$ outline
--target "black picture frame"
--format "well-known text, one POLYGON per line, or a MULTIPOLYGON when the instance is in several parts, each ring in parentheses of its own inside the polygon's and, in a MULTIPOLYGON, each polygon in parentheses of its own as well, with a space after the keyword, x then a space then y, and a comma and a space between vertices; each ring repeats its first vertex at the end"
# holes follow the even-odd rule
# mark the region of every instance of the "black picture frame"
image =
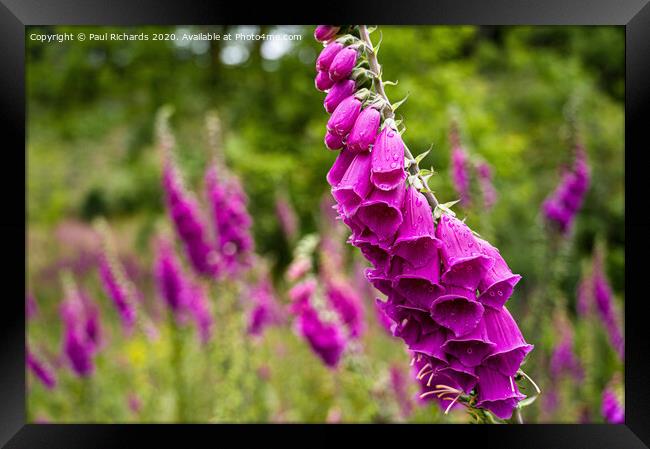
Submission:
POLYGON ((0 86, 4 167, 0 180, 3 208, 0 218, 0 235, 2 239, 5 293, 0 314, 0 442, 6 448, 148 447, 165 443, 194 444, 201 440, 214 441, 213 445, 226 444, 221 438, 226 428, 233 438, 249 438, 248 426, 136 425, 46 425, 26 424, 25 377, 25 269, 16 262, 26 257, 26 237, 26 198, 17 194, 16 185, 26 181, 25 132, 25 27, 29 25, 101 25, 251 23, 377 23, 511 25, 625 25, 626 47, 625 142, 626 221, 626 266, 626 342, 625 373, 626 424, 622 425, 560 425, 466 426, 461 429, 451 426, 330 426, 294 426, 287 432, 291 438, 272 436, 286 426, 257 426, 253 435, 285 444, 312 441, 314 431, 319 431, 319 442, 340 442, 344 432, 366 431, 372 439, 383 440, 390 436, 403 443, 419 444, 438 444, 443 436, 457 447, 495 444, 499 447, 562 448, 641 448, 650 446, 650 369, 648 362, 650 339, 644 331, 647 299, 641 295, 645 264, 643 256, 649 253, 650 220, 646 217, 644 165, 642 159, 647 147, 647 127, 650 105, 650 7, 647 0, 509 0, 379 1, 315 5, 320 11, 307 12, 306 6, 270 3, 266 6, 218 1, 175 2, 170 0, 119 1, 97 0, 61 0, 48 2, 35 0, 0 0, 0 86))

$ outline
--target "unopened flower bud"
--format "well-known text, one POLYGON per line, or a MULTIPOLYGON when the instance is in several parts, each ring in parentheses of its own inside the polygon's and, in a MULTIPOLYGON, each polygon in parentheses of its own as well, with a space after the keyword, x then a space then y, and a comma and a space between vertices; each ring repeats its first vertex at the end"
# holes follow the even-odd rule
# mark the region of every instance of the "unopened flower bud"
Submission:
POLYGON ((315 85, 317 89, 321 91, 325 91, 329 89, 333 86, 334 82, 330 78, 328 72, 323 71, 319 71, 315 79, 315 85))
POLYGON ((344 45, 338 42, 332 42, 323 48, 316 61, 316 71, 328 71, 332 62, 335 57, 344 47, 344 45))
POLYGON ((331 63, 329 69, 329 73, 332 80, 337 81, 347 78, 351 75, 352 71, 355 67, 358 55, 357 48, 347 47, 338 52, 331 63))
POLYGON ((340 103, 331 116, 327 124, 327 130, 341 137, 345 137, 351 130, 361 110, 361 101, 354 96, 350 96, 340 103))
POLYGON ((315 39, 321 42, 328 41, 337 34, 341 27, 330 25, 319 25, 315 30, 314 35, 315 39))
POLYGON ((339 136, 329 131, 327 131, 325 135, 324 142, 328 149, 333 150, 337 150, 343 147, 343 139, 339 136))
POLYGON ((331 114, 345 98, 347 98, 354 94, 355 90, 355 82, 351 80, 344 80, 340 81, 333 85, 326 96, 323 104, 326 111, 331 114))
POLYGON ((380 123, 381 118, 378 110, 371 107, 366 107, 359 115, 350 133, 348 140, 348 148, 352 151, 358 152, 368 150, 370 145, 374 143, 380 123))

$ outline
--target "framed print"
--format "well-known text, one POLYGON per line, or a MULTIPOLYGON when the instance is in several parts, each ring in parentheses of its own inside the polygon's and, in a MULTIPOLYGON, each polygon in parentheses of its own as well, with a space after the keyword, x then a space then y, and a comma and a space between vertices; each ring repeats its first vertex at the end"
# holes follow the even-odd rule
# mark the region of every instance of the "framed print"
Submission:
POLYGON ((643 337, 644 301, 639 299, 647 244, 643 150, 648 108, 650 8, 645 1, 517 2, 512 0, 352 5, 319 14, 220 3, 128 2, 42 2, 4 0, 0 8, 6 171, 4 229, 8 293, 3 314, 1 443, 9 448, 133 447, 140 438, 151 445, 230 432, 247 437, 249 424, 269 438, 286 430, 339 441, 359 431, 375 436, 438 432, 472 447, 493 433, 500 447, 644 448, 649 440, 648 338, 643 337), (25 197, 15 194, 18 184, 25 183, 25 197))

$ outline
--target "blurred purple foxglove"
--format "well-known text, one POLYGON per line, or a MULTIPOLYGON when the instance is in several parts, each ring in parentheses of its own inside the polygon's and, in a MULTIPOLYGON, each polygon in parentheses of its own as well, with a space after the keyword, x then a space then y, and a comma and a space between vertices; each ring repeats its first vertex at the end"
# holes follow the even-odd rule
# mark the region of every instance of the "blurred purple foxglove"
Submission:
POLYGON ((154 274, 159 294, 176 319, 180 318, 186 306, 187 293, 186 295, 187 282, 180 263, 170 242, 165 239, 161 238, 157 241, 156 248, 156 255, 154 265, 154 274))
POLYGON ((353 338, 360 338, 365 329, 363 304, 361 299, 350 285, 341 280, 325 279, 324 283, 326 296, 331 306, 338 314, 340 319, 347 328, 349 335, 353 338))
POLYGON ((102 341, 102 336, 100 312, 99 307, 91 299, 87 293, 70 280, 66 280, 65 287, 65 296, 59 307, 60 315, 65 329, 73 329, 78 333, 84 344, 92 354, 97 351, 102 341))
POLYGON ((36 317, 38 313, 38 304, 35 297, 32 293, 27 293, 26 297, 25 308, 25 313, 28 320, 36 317))
POLYGON ((56 387, 57 381, 54 372, 33 354, 34 353, 27 348, 26 363, 28 368, 34 375, 46 388, 50 390, 56 387))
POLYGON ((497 198, 497 194, 492 181, 493 176, 492 174, 492 170, 489 164, 485 162, 478 163, 477 170, 479 185, 483 199, 483 205, 486 209, 490 209, 495 203, 497 198))
POLYGON ((558 313, 554 316, 555 328, 555 334, 559 337, 553 349, 549 365, 549 370, 551 379, 556 382, 560 379, 562 375, 568 375, 577 380, 581 380, 583 376, 583 371, 579 360, 574 353, 574 346, 573 329, 571 324, 567 317, 562 313, 558 313))
POLYGON ((299 228, 298 218, 294 209, 291 203, 286 195, 282 194, 276 198, 275 209, 277 218, 281 228, 288 242, 294 241, 298 234, 299 228))
POLYGON ((122 323, 127 330, 131 330, 136 322, 135 291, 129 280, 127 279, 122 267, 116 262, 114 256, 106 252, 100 257, 99 266, 99 271, 104 289, 116 308, 121 319, 122 323))
POLYGON ((547 222, 552 226, 564 234, 568 233, 585 197, 589 187, 590 179, 590 172, 584 148, 579 143, 576 147, 574 163, 570 171, 565 172, 557 188, 550 196, 546 198, 542 205, 542 211, 547 222))
POLYGON ((94 365, 92 355, 92 349, 88 344, 83 334, 75 327, 66 327, 64 337, 64 344, 63 351, 69 363, 71 368, 76 375, 80 377, 87 377, 91 376, 94 370, 94 365))
POLYGON ((183 244, 187 257, 195 271, 199 274, 214 277, 220 274, 220 267, 217 253, 211 247, 202 215, 197 201, 184 187, 177 169, 168 159, 165 163, 163 178, 163 186, 167 208, 177 233, 183 244))
POLYGON ((624 360, 625 355, 624 346, 624 337, 620 329, 619 318, 614 306, 614 296, 611 288, 607 280, 603 265, 603 255, 599 252, 594 257, 593 280, 593 294, 594 294, 596 310, 608 334, 611 345, 617 353, 620 359, 624 360))
POLYGON ((295 323, 297 332, 306 339, 312 349, 325 364, 327 367, 334 368, 338 365, 341 356, 345 348, 346 342, 345 337, 339 328, 336 324, 324 321, 311 303, 312 297, 315 293, 316 289, 316 283, 315 279, 308 279, 294 286, 289 292, 289 296, 292 301, 291 310, 296 316, 296 321, 295 323))
POLYGON ((451 162, 451 170, 454 187, 460 198, 460 203, 466 205, 470 203, 470 189, 469 166, 468 156, 463 148, 459 146, 454 146, 452 149, 451 162))
POLYGON ((256 336, 260 336, 268 326, 280 323, 282 318, 281 313, 280 306, 277 301, 271 281, 268 277, 268 275, 264 275, 251 290, 249 295, 253 303, 253 307, 249 315, 248 322, 248 333, 256 336))
POLYGON ((591 276, 583 276, 580 281, 577 288, 576 295, 576 307, 578 315, 584 318, 590 313, 592 307, 592 303, 591 299, 593 296, 592 286, 593 282, 591 276))
POLYGON ((142 402, 136 393, 132 392, 130 392, 127 397, 127 401, 129 409, 132 413, 136 414, 136 415, 140 413, 142 409, 142 402))
POLYGON ((204 287, 198 282, 193 282, 188 284, 187 289, 187 307, 190 314, 195 323, 198 337, 200 342, 205 345, 209 342, 213 335, 214 321, 213 314, 210 302, 204 287))
POLYGON ((608 386, 603 392, 602 398, 601 413, 607 423, 614 424, 625 424, 625 410, 622 404, 617 397, 613 390, 608 386))
POLYGON ((286 279, 291 282, 297 281, 300 278, 306 275, 312 268, 312 262, 310 258, 304 257, 299 257, 294 260, 289 266, 287 270, 286 279))
POLYGON ((412 402, 408 395, 408 387, 407 380, 399 366, 395 364, 392 364, 389 371, 390 379, 390 383, 392 388, 398 405, 400 409, 400 414, 403 419, 408 418, 412 411, 412 402))
POLYGON ((247 197, 238 179, 232 175, 225 172, 225 168, 213 164, 206 172, 205 179, 206 192, 209 202, 221 257, 223 262, 229 273, 236 274, 243 269, 250 266, 254 244, 250 231, 252 221, 247 209, 247 197))
POLYGON ((298 328, 301 334, 308 342, 313 350, 329 368, 335 368, 338 364, 345 347, 345 337, 337 326, 333 324, 323 322, 318 315, 315 309, 308 305, 302 308, 298 320, 298 328))

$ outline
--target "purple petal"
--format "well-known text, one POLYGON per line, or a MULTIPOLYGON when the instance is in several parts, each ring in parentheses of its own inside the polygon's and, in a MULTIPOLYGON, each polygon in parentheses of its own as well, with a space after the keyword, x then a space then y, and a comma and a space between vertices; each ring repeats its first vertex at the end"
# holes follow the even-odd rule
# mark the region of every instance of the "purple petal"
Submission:
POLYGON ((347 136, 355 122, 361 110, 361 101, 354 96, 350 96, 342 101, 335 109, 327 123, 327 130, 342 137, 347 136))
POLYGON ((324 100, 324 107, 327 112, 331 114, 343 100, 350 97, 354 94, 356 86, 354 80, 343 80, 334 84, 328 92, 324 100))
POLYGON ((473 291, 453 286, 445 286, 445 293, 434 301, 431 307, 431 316, 437 323, 451 330, 457 336, 462 336, 472 331, 479 323, 483 315, 484 308, 476 299, 473 291))
POLYGON ((472 331, 462 336, 450 338, 443 346, 443 350, 447 353, 458 359, 462 364, 468 367, 475 367, 479 365, 487 355, 489 355, 495 346, 495 344, 489 340, 486 329, 485 321, 481 320, 478 325, 476 325, 472 331))
POLYGON ((394 278, 394 286, 397 291, 408 299, 409 302, 426 310, 430 308, 433 302, 441 295, 444 290, 439 281, 439 265, 437 261, 421 267, 413 267, 406 261, 398 257, 394 257, 391 263, 390 273, 394 278))
POLYGON ((511 296, 514 288, 521 278, 521 275, 514 275, 503 258, 500 254, 499 250, 494 247, 484 240, 476 238, 483 253, 494 260, 494 264, 485 274, 478 285, 479 295, 479 301, 486 305, 499 310, 511 296))
POLYGON ((377 138, 372 150, 372 171, 371 180, 375 187, 384 190, 390 190, 402 184, 406 177, 406 173, 404 169, 404 144, 400 134, 391 126, 385 126, 377 138))
POLYGON ((438 260, 437 248, 441 247, 441 242, 434 237, 435 231, 431 210, 423 194, 413 187, 409 186, 405 196, 402 214, 403 222, 398 231, 391 253, 408 261, 412 266, 419 267, 438 260))
POLYGON ((380 112, 376 109, 372 107, 366 107, 359 115, 351 130, 347 140, 347 144, 349 149, 356 152, 368 150, 371 145, 375 142, 381 119, 380 112))
POLYGON ((348 78, 356 64, 358 53, 355 48, 347 47, 338 52, 331 63, 329 70, 329 76, 334 81, 339 81, 345 78, 348 78))
POLYGON ((396 232, 402 221, 402 215, 401 208, 404 196, 405 190, 399 187, 393 190, 389 191, 374 189, 367 199, 363 201, 357 212, 358 219, 373 232, 377 237, 379 241, 392 241, 396 232))
POLYGON ((488 269, 495 263, 491 258, 480 253, 479 245, 471 231, 462 221, 445 214, 440 219, 436 232, 436 237, 442 242, 441 251, 442 260, 445 271, 442 277, 443 282, 452 285, 463 287, 470 290, 475 290, 488 269))
POLYGON ((316 63, 316 70, 319 71, 327 72, 332 62, 335 57, 344 47, 341 43, 337 42, 333 42, 325 46, 317 58, 316 63))
POLYGON ((368 153, 357 153, 341 180, 336 187, 332 189, 332 194, 341 207, 344 214, 348 216, 353 215, 361 203, 369 194, 372 188, 369 178, 370 156, 368 153))
POLYGON ((477 406, 491 411, 494 415, 501 419, 509 419, 518 403, 520 401, 526 397, 519 392, 518 388, 512 377, 506 376, 490 368, 482 366, 476 369, 479 377, 477 388, 478 394, 478 399, 477 406))
POLYGON ((508 376, 514 376, 520 367, 527 354, 533 349, 532 345, 527 344, 515 321, 507 309, 504 307, 498 310, 490 308, 486 308, 484 318, 486 325, 488 338, 496 345, 492 354, 486 358, 484 364, 489 367, 495 369, 508 376))
POLYGON ((330 186, 335 187, 338 185, 343 178, 352 161, 353 161, 355 157, 355 153, 351 152, 345 148, 343 148, 338 155, 334 163, 327 174, 326 179, 330 186))

